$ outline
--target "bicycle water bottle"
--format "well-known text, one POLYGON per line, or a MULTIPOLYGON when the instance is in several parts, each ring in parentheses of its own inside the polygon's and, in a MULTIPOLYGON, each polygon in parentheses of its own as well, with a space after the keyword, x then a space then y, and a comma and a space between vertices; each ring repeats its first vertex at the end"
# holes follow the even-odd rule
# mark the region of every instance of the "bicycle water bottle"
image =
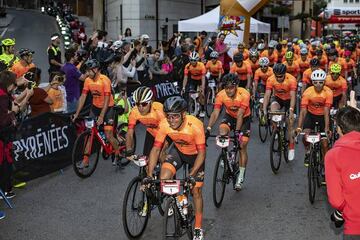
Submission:
POLYGON ((187 215, 188 211, 188 204, 187 197, 183 194, 184 195, 179 195, 178 198, 178 200, 184 215, 187 215))

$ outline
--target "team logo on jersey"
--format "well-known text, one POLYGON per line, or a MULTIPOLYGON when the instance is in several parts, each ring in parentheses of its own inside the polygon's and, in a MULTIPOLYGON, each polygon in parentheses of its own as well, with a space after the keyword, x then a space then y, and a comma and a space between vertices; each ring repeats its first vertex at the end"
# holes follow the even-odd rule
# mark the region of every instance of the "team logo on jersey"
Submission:
POLYGON ((324 103, 322 102, 314 102, 313 105, 315 108, 323 108, 324 107, 324 103))
POLYGON ((174 141, 174 142, 182 147, 185 146, 189 145, 191 144, 185 141, 180 139, 181 140, 178 140, 174 141))
POLYGON ((233 112, 237 112, 239 109, 240 108, 236 106, 233 106, 229 107, 229 110, 233 112))
POLYGON ((93 96, 102 96, 101 92, 97 90, 95 90, 91 91, 91 92, 93 96))

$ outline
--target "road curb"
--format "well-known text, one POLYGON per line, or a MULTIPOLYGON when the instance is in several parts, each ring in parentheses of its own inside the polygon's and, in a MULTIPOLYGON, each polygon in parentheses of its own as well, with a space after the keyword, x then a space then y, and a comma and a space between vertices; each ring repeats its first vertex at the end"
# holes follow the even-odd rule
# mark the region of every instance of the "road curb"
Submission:
POLYGON ((8 13, 5 19, 0 19, 0 27, 3 28, 8 27, 11 23, 15 17, 13 15, 9 14, 8 13))

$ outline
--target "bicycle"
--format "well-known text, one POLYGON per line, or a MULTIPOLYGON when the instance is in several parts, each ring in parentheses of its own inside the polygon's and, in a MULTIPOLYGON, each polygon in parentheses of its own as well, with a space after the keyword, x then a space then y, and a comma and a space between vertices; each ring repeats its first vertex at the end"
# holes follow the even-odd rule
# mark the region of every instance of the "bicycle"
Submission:
POLYGON ((224 198, 226 186, 232 180, 233 185, 233 189, 235 189, 235 185, 239 172, 239 162, 237 159, 237 155, 240 148, 239 144, 232 138, 225 136, 216 136, 216 145, 221 148, 221 152, 216 161, 214 170, 213 179, 213 186, 212 184, 213 192, 213 199, 214 205, 218 208, 220 207, 224 198), (228 150, 230 142, 234 142, 232 149, 229 152, 228 150))
MULTIPOLYGON (((81 178, 87 178, 91 176, 96 169, 101 151, 106 160, 110 155, 114 162, 116 157, 115 152, 111 144, 107 141, 104 133, 102 130, 103 126, 97 126, 95 121, 96 120, 90 117, 86 117, 84 118, 86 130, 79 135, 74 143, 74 147, 72 153, 72 162, 73 168, 77 176, 81 178), (82 160, 87 154, 89 161, 88 167, 81 167, 82 160)), ((117 117, 123 108, 116 106, 114 108, 114 116, 116 116, 114 120, 113 127, 113 133, 115 137, 119 143, 120 150, 120 156, 126 150, 125 141, 125 136, 121 136, 117 131, 117 117)), ((126 166, 129 162, 125 157, 121 156, 121 159, 118 159, 117 164, 120 167, 126 166)))
POLYGON ((164 225, 163 234, 163 239, 178 239, 186 234, 190 240, 194 239, 193 238, 193 225, 195 217, 194 209, 192 203, 189 199, 192 185, 185 180, 175 179, 177 180, 158 180, 154 183, 160 183, 161 188, 161 192, 167 196, 165 207, 165 211, 163 225, 164 225))
POLYGON ((277 125, 276 126, 273 130, 272 137, 271 135, 270 150, 270 164, 273 174, 277 174, 281 164, 282 157, 284 157, 285 162, 288 163, 288 146, 289 142, 287 138, 287 128, 286 119, 287 113, 285 112, 280 112, 277 111, 273 112, 269 112, 269 115, 272 115, 271 120, 273 122, 277 125))
POLYGON ((315 199, 316 191, 316 187, 320 189, 321 183, 321 175, 323 170, 323 166, 321 163, 322 156, 321 149, 321 141, 322 137, 326 137, 326 133, 320 131, 320 127, 317 121, 315 125, 315 130, 307 134, 303 132, 299 135, 305 135, 305 139, 310 145, 310 154, 308 155, 309 161, 308 171, 307 175, 308 181, 308 186, 309 200, 312 205, 315 199))
POLYGON ((200 112, 200 104, 199 102, 200 92, 192 89, 190 90, 189 91, 189 95, 188 110, 189 114, 194 116, 197 117, 199 116, 200 112))
POLYGON ((210 117, 212 112, 213 112, 215 102, 216 92, 217 88, 216 81, 215 79, 209 79, 208 82, 208 87, 206 97, 206 114, 209 118, 210 117))
MULTIPOLYGON (((142 184, 142 180, 146 177, 146 167, 148 163, 148 160, 146 156, 136 157, 132 162, 139 167, 139 174, 130 181, 126 190, 123 202, 122 213, 122 218, 124 230, 126 234, 129 239, 137 239, 141 237, 145 230, 148 222, 148 220, 151 215, 151 211, 157 207, 160 215, 164 215, 164 212, 162 204, 165 196, 161 194, 159 187, 153 184, 146 188, 142 190, 140 188, 142 184), (130 220, 134 220, 131 223, 130 220)), ((159 178, 160 171, 159 165, 154 171, 155 180, 159 178)))
POLYGON ((339 134, 337 132, 336 115, 338 110, 333 108, 331 108, 330 111, 330 121, 332 126, 331 130, 332 134, 331 138, 329 140, 329 147, 331 148, 339 138, 339 134))

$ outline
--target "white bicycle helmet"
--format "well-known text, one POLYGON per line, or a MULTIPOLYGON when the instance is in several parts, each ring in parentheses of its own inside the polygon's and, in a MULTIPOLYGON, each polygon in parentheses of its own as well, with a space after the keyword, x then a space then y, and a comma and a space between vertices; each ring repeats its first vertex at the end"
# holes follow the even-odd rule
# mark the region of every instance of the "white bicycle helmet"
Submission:
POLYGON ((153 93, 149 87, 144 87, 144 86, 136 89, 133 94, 133 99, 135 103, 139 103, 148 102, 153 99, 153 93))
POLYGON ((311 80, 314 81, 325 81, 326 77, 326 72, 324 70, 320 69, 318 70, 316 70, 312 72, 311 76, 311 80))
POLYGON ((269 59, 266 57, 262 57, 259 59, 259 63, 260 67, 265 67, 269 65, 269 59))
POLYGON ((191 61, 199 61, 200 59, 199 54, 195 51, 194 51, 190 54, 189 59, 191 61))
POLYGON ((278 41, 272 40, 271 40, 268 45, 269 48, 275 48, 278 43, 276 42, 278 41))
POLYGON ((121 48, 123 44, 124 43, 120 40, 118 40, 114 42, 112 46, 115 50, 117 50, 121 48))
POLYGON ((210 54, 210 58, 215 59, 216 59, 220 56, 219 55, 217 51, 212 51, 210 54))
POLYGON ((307 55, 308 54, 308 50, 305 48, 301 48, 300 50, 300 54, 303 55, 307 55))
POLYGON ((264 43, 260 43, 257 48, 260 52, 262 50, 265 48, 265 44, 264 43))

